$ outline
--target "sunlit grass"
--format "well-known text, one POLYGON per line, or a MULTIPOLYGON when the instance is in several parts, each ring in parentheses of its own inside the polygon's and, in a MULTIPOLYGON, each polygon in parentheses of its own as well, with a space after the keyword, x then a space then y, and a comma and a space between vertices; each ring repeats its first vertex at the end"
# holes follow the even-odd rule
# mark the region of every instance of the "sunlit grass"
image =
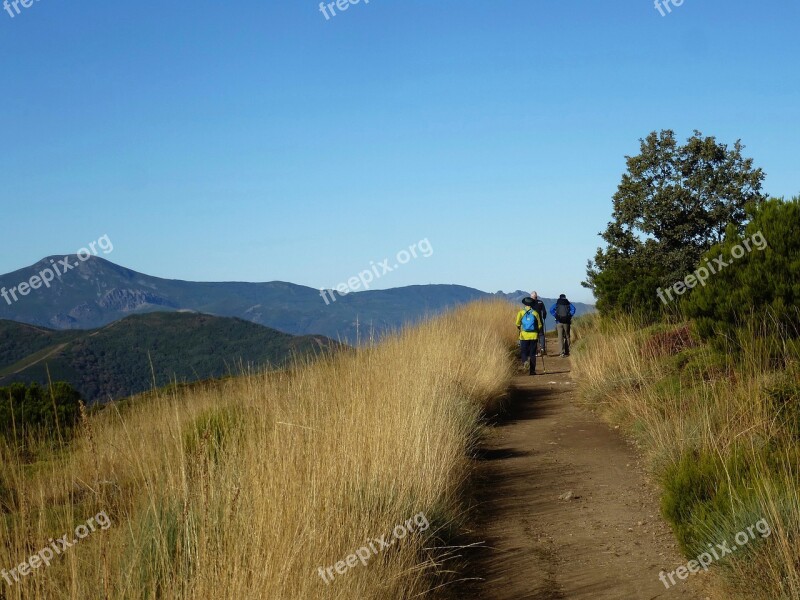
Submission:
POLYGON ((581 341, 576 346, 575 368, 584 402, 603 413, 609 421, 623 426, 648 456, 652 470, 664 485, 663 509, 690 559, 706 544, 730 540, 735 533, 765 517, 773 530, 769 538, 713 568, 721 596, 759 600, 800 599, 800 430, 800 373, 795 347, 783 340, 761 338, 755 330, 746 331, 728 353, 715 350, 692 337, 689 324, 665 325, 642 328, 631 318, 604 320, 594 317, 580 323, 581 341))
POLYGON ((473 304, 410 329, 375 346, 325 356, 283 372, 251 373, 213 384, 161 392, 117 410, 112 406, 86 419, 69 452, 31 466, 9 444, 0 445, 0 540, 0 568, 10 568, 103 509, 112 518, 113 528, 93 534, 62 557, 11 587, 0 580, 8 599, 163 598, 369 599, 437 597, 434 587, 460 577, 444 545, 464 520, 463 492, 470 479, 469 453, 479 437, 483 408, 507 390, 512 373, 507 350, 514 337, 513 310, 506 302, 473 304), (370 538, 376 538, 422 511, 432 524, 424 535, 413 535, 326 585, 317 570, 339 562, 370 538))

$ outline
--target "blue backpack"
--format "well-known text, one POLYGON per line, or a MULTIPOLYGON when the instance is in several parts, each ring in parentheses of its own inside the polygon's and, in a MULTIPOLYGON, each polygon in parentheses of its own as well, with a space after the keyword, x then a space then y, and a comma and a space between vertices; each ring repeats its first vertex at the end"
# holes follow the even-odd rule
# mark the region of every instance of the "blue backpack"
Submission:
POLYGON ((538 332, 538 320, 533 310, 534 309, 528 309, 521 319, 521 326, 522 330, 529 333, 533 333, 538 332))

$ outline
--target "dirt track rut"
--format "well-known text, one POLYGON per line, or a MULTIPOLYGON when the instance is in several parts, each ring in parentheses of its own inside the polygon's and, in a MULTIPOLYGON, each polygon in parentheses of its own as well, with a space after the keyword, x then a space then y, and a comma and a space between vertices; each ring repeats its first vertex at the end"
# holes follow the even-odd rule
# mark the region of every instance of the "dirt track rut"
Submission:
POLYGON ((505 414, 499 418, 477 460, 479 516, 478 538, 486 541, 486 548, 478 551, 476 576, 480 580, 470 586, 467 597, 483 600, 607 599, 611 600, 673 598, 687 600, 704 599, 694 575, 667 590, 658 577, 660 570, 671 571, 687 561, 678 552, 672 533, 659 515, 657 490, 644 473, 635 449, 597 416, 575 404, 576 386, 570 376, 570 358, 546 357, 547 374, 518 376, 505 414))

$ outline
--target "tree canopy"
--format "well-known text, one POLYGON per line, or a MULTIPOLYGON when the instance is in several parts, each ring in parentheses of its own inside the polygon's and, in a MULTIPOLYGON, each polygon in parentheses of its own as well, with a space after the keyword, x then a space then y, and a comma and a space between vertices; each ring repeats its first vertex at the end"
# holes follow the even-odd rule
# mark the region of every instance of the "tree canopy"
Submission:
POLYGON ((743 157, 744 146, 738 140, 730 147, 696 130, 684 145, 679 145, 672 130, 653 132, 640 141, 640 155, 626 157, 627 169, 613 198, 613 219, 600 235, 608 246, 598 249, 594 259, 587 265, 587 278, 583 285, 593 290, 600 312, 636 310, 645 314, 656 314, 661 306, 656 293, 657 288, 670 286, 692 271, 711 246, 722 241, 727 227, 731 224, 741 233, 746 221, 748 204, 757 205, 765 200, 761 190, 764 174, 760 168, 754 168, 752 159, 743 157))

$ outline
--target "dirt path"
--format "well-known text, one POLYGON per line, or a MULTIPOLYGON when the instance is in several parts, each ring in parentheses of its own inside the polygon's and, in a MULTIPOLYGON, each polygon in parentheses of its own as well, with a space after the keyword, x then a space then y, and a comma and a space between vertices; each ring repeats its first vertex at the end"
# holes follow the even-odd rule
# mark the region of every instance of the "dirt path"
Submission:
POLYGON ((6 373, 0 376, 0 380, 6 377, 20 373, 28 368, 48 359, 62 350, 69 344, 67 343, 63 343, 58 345, 48 352, 43 356, 31 362, 23 364, 20 368, 12 372, 6 373))
POLYGON ((658 578, 660 570, 672 571, 687 561, 678 552, 671 532, 660 518, 655 488, 645 477, 634 449, 615 431, 590 412, 574 404, 575 386, 569 375, 570 358, 547 357, 548 375, 517 376, 507 413, 501 417, 478 459, 479 538, 488 546, 477 554, 478 572, 471 574, 484 580, 472 585, 467 596, 476 600, 570 599, 615 600, 667 598, 702 599, 706 596, 697 592, 697 574, 667 589, 658 578))

